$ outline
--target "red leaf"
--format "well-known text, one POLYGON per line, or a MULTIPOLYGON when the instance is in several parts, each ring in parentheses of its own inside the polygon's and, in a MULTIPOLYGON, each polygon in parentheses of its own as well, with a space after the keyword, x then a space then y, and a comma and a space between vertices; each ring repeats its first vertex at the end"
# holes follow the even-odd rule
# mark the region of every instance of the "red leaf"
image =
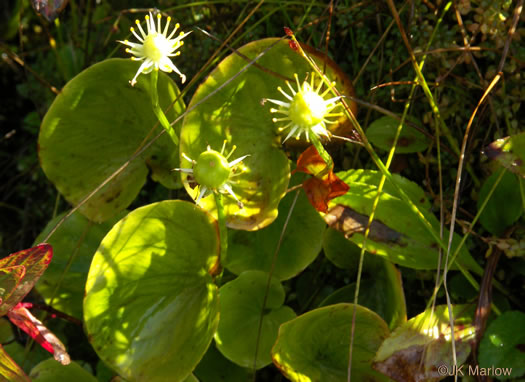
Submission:
POLYGON ((303 182, 303 187, 310 202, 319 212, 326 212, 328 209, 328 202, 332 199, 345 194, 349 190, 349 186, 341 180, 333 173, 332 168, 326 171, 327 165, 318 153, 314 146, 311 146, 302 153, 298 159, 296 168, 293 172, 303 172, 314 176, 303 182))
POLYGON ((288 36, 293 36, 293 33, 291 29, 287 27, 284 27, 285 34, 288 36))
POLYGON ((52 257, 52 247, 48 244, 40 244, 38 246, 20 251, 0 260, 0 269, 4 275, 9 275, 4 278, 0 277, 0 288, 5 289, 0 306, 0 316, 4 315, 25 297, 27 293, 31 290, 42 274, 47 269, 52 257), (26 272, 21 272, 23 267, 26 272))
POLYGON ((316 176, 327 168, 326 164, 322 158, 318 153, 315 147, 312 145, 305 150, 299 157, 297 161, 297 166, 293 173, 298 172, 302 172, 316 176))
POLYGON ((62 342, 51 332, 35 317, 34 317, 26 307, 32 307, 32 304, 28 303, 19 303, 7 313, 9 320, 29 335, 41 345, 45 349, 54 355, 55 360, 59 361, 61 364, 66 365, 70 363, 70 358, 62 342))

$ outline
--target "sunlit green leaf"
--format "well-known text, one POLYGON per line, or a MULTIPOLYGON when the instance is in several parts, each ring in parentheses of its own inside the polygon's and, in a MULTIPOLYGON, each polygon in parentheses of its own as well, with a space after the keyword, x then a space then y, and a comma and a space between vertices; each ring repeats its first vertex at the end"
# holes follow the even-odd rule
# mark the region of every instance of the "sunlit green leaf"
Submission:
POLYGON ((525 132, 511 136, 508 136, 497 140, 491 143, 483 152, 491 159, 497 160, 502 166, 524 178, 525 178, 525 132))
MULTIPOLYGON (((313 310, 302 315, 282 325, 279 331, 279 336, 272 350, 272 356, 275 364, 287 378, 294 382, 346 382, 348 366, 351 328, 354 304, 337 304, 313 310)), ((387 379, 371 368, 372 359, 380 345, 389 333, 387 325, 377 314, 361 306, 357 306, 355 326, 356 327, 352 355, 352 380, 361 381, 382 381, 387 379)))
MULTIPOLYGON (((219 91, 186 116, 181 133, 180 151, 194 160, 210 145, 213 150, 220 150, 225 140, 227 151, 236 146, 235 157, 250 155, 243 162, 246 169, 236 180, 232 187, 234 192, 244 205, 241 209, 233 198, 228 197, 225 203, 228 226, 238 229, 253 230, 263 228, 272 222, 277 216, 277 207, 286 190, 290 173, 289 162, 281 147, 276 124, 271 120, 274 116, 270 111, 270 102, 264 103, 263 98, 280 99, 284 96, 276 89, 280 86, 285 88, 285 78, 294 82, 294 72, 303 81, 312 70, 304 58, 290 47, 286 41, 272 38, 252 42, 238 49, 236 53, 225 58, 198 88, 191 101, 189 108, 195 106, 214 91, 219 91), (246 70, 249 61, 265 51, 257 63, 246 70), (224 87, 218 89, 230 79, 234 79, 224 87)), ((328 78, 337 81, 341 89, 349 85, 350 81, 344 83, 333 62, 327 62, 326 69, 328 78)), ((183 173, 182 177, 187 190, 193 198, 197 198, 199 191, 195 184, 186 181, 188 175, 183 173)), ((214 213, 215 207, 213 196, 209 196, 201 201, 203 208, 214 213)), ((181 157, 181 167, 190 168, 192 163, 181 157)))
MULTIPOLYGON (((366 244, 366 250, 370 253, 386 257, 392 262, 408 267, 418 269, 435 269, 438 263, 439 245, 420 219, 401 198, 392 183, 386 180, 385 186, 381 195, 366 244)), ((377 193, 380 176, 380 172, 368 170, 350 170, 336 174, 351 187, 346 194, 331 201, 331 208, 324 217, 329 226, 343 232, 348 239, 360 246, 363 245, 364 235, 377 193)), ((395 181, 411 199, 439 236, 439 221, 428 209, 429 204, 423 192, 416 184, 398 176, 394 176, 395 181)), ((467 268, 481 273, 481 268, 470 255, 467 249, 463 246, 457 261, 467 268)), ((453 239, 452 250, 457 246, 460 240, 460 236, 455 234, 453 239)), ((446 230, 443 237, 448 237, 446 230)))
POLYGON ((15 362, 11 358, 0 344, 0 377, 6 381, 15 382, 30 382, 31 380, 15 362))
POLYGON ((218 290, 210 274, 217 269, 219 248, 217 225, 213 218, 193 204, 181 201, 165 201, 146 206, 133 211, 113 227, 104 239, 95 255, 89 272, 84 303, 84 319, 90 341, 98 355, 128 381, 183 381, 195 367, 209 346, 218 323, 218 290))

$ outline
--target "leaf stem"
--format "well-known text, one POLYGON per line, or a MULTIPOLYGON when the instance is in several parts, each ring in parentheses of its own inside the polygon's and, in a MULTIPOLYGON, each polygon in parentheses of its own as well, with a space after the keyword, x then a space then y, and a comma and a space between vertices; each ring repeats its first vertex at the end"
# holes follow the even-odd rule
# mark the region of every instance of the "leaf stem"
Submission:
POLYGON ((228 239, 226 223, 226 217, 222 194, 218 192, 214 192, 215 201, 217 210, 217 219, 219 228, 220 244, 220 263, 224 264, 226 259, 228 244, 228 239))

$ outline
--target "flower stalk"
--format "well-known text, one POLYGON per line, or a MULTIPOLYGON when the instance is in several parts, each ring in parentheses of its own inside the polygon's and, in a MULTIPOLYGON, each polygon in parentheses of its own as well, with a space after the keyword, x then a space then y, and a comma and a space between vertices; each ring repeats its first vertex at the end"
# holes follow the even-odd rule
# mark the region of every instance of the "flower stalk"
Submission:
POLYGON ((169 122, 164 112, 160 106, 159 101, 157 85, 158 81, 158 70, 154 70, 151 74, 151 94, 153 110, 162 127, 164 128, 176 146, 180 145, 179 144, 179 140, 176 133, 174 129, 169 122))

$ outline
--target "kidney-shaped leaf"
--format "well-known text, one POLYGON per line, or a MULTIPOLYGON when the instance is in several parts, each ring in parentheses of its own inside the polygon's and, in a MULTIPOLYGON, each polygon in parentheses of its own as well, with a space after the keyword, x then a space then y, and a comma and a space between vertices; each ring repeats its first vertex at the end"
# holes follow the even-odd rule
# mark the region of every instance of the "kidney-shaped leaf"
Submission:
MULTIPOLYGON (((384 150, 389 151, 392 147, 398 126, 400 122, 396 119, 389 116, 384 116, 371 123, 366 132, 367 138, 376 146, 384 150)), ((428 146, 428 141, 424 134, 410 126, 404 125, 397 142, 396 153, 411 153, 424 151, 428 146)))
MULTIPOLYGON (((393 184, 387 180, 379 201, 366 245, 366 250, 371 253, 387 257, 392 262, 408 267, 418 269, 433 269, 437 267, 439 245, 428 231, 417 215, 411 211, 409 207, 399 195, 393 184)), ((348 239, 360 246, 363 245, 364 235, 377 193, 380 176, 379 172, 368 170, 350 170, 336 174, 350 186, 350 190, 344 195, 333 200, 330 209, 324 217, 329 226, 343 232, 348 239)), ((398 176, 394 176, 395 181, 411 199, 434 228, 435 232, 439 233, 439 223, 436 217, 427 209, 428 203, 423 192, 416 184, 398 176)), ((460 263, 466 268, 480 272, 480 267, 470 255, 467 249, 463 246, 456 261, 460 263)), ((458 245, 460 239, 459 235, 454 235, 452 250, 458 245)), ((449 233, 445 232, 444 237, 448 237, 449 233)))
MULTIPOLYGON (((272 355, 274 363, 288 379, 294 382, 310 381, 315 382, 346 382, 348 366, 351 328, 354 304, 337 304, 310 311, 282 325, 279 331, 279 336, 272 350, 272 355)), ((368 380, 375 381, 385 380, 382 376, 371 368, 371 361, 380 345, 389 333, 387 325, 378 315, 364 307, 357 305, 352 359, 352 379, 358 381, 368 380)))
MULTIPOLYGON (((220 150, 225 140, 228 142, 227 147, 237 146, 236 156, 249 155, 243 162, 247 170, 236 178, 237 182, 232 186, 235 193, 245 206, 241 209, 233 198, 228 198, 225 203, 228 225, 237 229, 254 230, 262 228, 272 222, 277 217, 277 206, 287 187, 290 169, 288 161, 280 146, 276 124, 272 121, 273 115, 270 111, 270 101, 263 105, 263 98, 282 99, 283 95, 276 88, 285 86, 285 79, 290 79, 293 83, 296 72, 302 82, 312 69, 302 56, 290 48, 287 42, 274 38, 269 38, 252 42, 242 47, 235 53, 225 58, 195 92, 189 107, 193 107, 214 91, 219 91, 185 117, 181 134, 180 151, 194 160, 210 145, 213 150, 220 150), (249 62, 263 52, 266 52, 256 63, 243 72, 249 62), (218 89, 234 76, 238 76, 220 90, 218 89)), ((343 79, 343 75, 333 62, 326 62, 327 77, 335 81, 342 92, 351 82, 343 79)), ((202 199, 203 208, 212 212, 215 208, 213 196, 202 199)), ((185 187, 192 197, 196 198, 200 191, 190 182, 185 182, 185 187)), ((182 167, 189 168, 192 164, 181 157, 182 167)), ((187 175, 182 173, 183 181, 187 180, 187 175)), ((326 66, 318 61, 320 67, 326 66)))
MULTIPOLYGON (((66 84, 49 109, 43 120, 39 137, 39 155, 42 167, 46 175, 69 202, 75 205, 98 186, 110 175, 127 161, 150 133, 157 121, 152 109, 150 81, 140 81, 134 88, 128 83, 137 70, 137 62, 121 59, 111 59, 96 64, 85 70, 66 84)), ((178 157, 174 142, 165 134, 138 158, 131 162, 128 167, 79 209, 90 220, 100 222, 106 220, 124 209, 134 200, 146 179, 149 165, 153 178, 168 187, 177 187, 176 176, 171 173, 172 168, 178 167, 178 157)), ((159 78, 158 89, 161 106, 165 109, 178 97, 179 91, 176 85, 167 75, 161 74, 159 78)), ((171 121, 185 109, 182 101, 178 101, 166 114, 171 121)), ((159 126, 154 132, 160 132, 159 126)))
MULTIPOLYGON (((380 347, 374 360, 374 367, 398 382, 412 381, 436 381, 445 377, 449 370, 453 372, 453 364, 451 341, 451 331, 447 306, 437 306, 432 314, 430 308, 413 318, 395 330, 389 338, 380 347)), ((454 322, 454 330, 457 364, 461 365, 465 362, 470 352, 471 343, 474 339, 475 330, 472 324, 473 306, 459 305, 453 306, 454 322)))
POLYGON ((0 268, 10 268, 10 275, 7 280, 9 287, 16 286, 11 290, 4 290, 2 297, 2 302, 0 306, 0 316, 4 315, 25 297, 29 292, 42 274, 47 268, 53 255, 53 250, 50 244, 41 244, 37 246, 17 252, 0 260, 0 268), (25 272, 20 280, 21 271, 19 266, 25 267, 25 272), (15 282, 18 277, 19 282, 15 282))
POLYGON ((100 358, 117 371, 121 376, 130 381, 183 381, 195 367, 209 346, 218 323, 218 291, 210 274, 217 268, 219 248, 217 225, 213 218, 193 204, 181 201, 165 201, 146 206, 133 211, 113 227, 103 240, 94 258, 89 272, 84 303, 84 317, 89 338, 100 358))
POLYGON ((230 244, 227 257, 223 263, 226 268, 235 274, 239 274, 246 270, 260 270, 268 272, 273 268, 275 277, 281 280, 285 280, 295 276, 307 267, 316 257, 320 253, 323 233, 326 225, 301 191, 285 231, 274 266, 274 254, 278 245, 295 193, 291 193, 285 197, 279 206, 279 215, 275 222, 269 226, 256 232, 236 231, 229 231, 230 244))
MULTIPOLYGON (((80 319, 82 315, 82 302, 84 295, 84 288, 92 259, 102 239, 118 220, 118 216, 100 224, 92 223, 77 211, 66 220, 55 232, 48 241, 54 247, 54 257, 47 270, 40 278, 35 287, 44 298, 47 304, 52 304, 55 309, 80 319)), ((36 242, 40 242, 63 217, 65 213, 59 215, 48 223, 43 232, 37 237, 36 242)))
POLYGON ((277 337, 278 328, 281 324, 294 318, 295 314, 291 308, 283 306, 285 295, 283 287, 276 279, 272 278, 265 307, 263 305, 268 277, 267 273, 259 271, 246 271, 234 280, 227 283, 220 288, 221 312, 221 317, 215 339, 218 349, 224 356, 240 366, 252 368, 255 364, 257 369, 272 363, 271 348, 277 337), (256 351, 259 322, 264 308, 264 314, 258 346, 256 364, 254 360, 256 351))

